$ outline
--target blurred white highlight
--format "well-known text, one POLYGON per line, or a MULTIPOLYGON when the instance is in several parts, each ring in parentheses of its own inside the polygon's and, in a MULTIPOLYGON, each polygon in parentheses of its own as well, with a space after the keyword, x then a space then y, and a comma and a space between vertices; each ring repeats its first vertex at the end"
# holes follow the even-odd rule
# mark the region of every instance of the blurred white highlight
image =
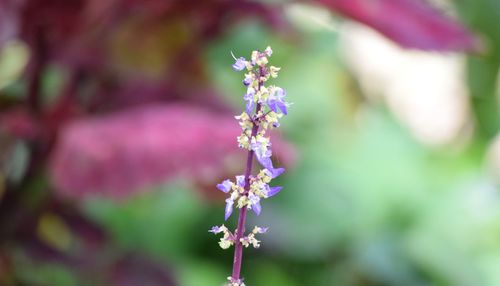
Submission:
POLYGON ((455 54, 429 53, 403 49, 372 30, 361 25, 349 22, 344 24, 340 29, 341 39, 341 49, 346 63, 359 81, 363 92, 372 100, 383 100, 399 120, 408 127, 418 140, 428 145, 444 145, 452 143, 460 135, 470 118, 464 74, 465 59, 463 55, 455 54))

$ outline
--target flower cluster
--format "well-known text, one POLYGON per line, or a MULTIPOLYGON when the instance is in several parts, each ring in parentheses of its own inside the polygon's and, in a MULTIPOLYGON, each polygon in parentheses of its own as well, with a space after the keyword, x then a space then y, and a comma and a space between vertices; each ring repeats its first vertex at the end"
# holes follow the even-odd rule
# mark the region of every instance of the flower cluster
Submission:
POLYGON ((286 91, 280 87, 273 85, 264 85, 268 80, 277 77, 280 68, 273 66, 267 66, 269 57, 273 54, 271 48, 267 47, 264 51, 253 51, 249 61, 242 57, 238 58, 234 57, 235 61, 232 68, 237 71, 246 71, 243 81, 246 91, 243 97, 246 103, 245 111, 236 117, 243 132, 237 138, 239 147, 248 150, 249 154, 245 174, 236 176, 234 181, 227 179, 216 186, 219 190, 229 195, 226 200, 225 215, 225 221, 230 217, 235 206, 240 210, 240 219, 237 228, 234 233, 230 231, 223 225, 214 227, 209 231, 215 234, 222 233, 224 234, 219 243, 222 248, 226 249, 235 244, 235 259, 233 267, 233 276, 228 278, 230 286, 240 286, 244 285, 239 276, 239 272, 241 264, 241 249, 251 245, 256 248, 260 247, 260 241, 254 236, 266 232, 268 228, 255 227, 249 235, 244 235, 246 209, 251 209, 257 216, 262 212, 261 200, 274 196, 281 191, 282 187, 278 186, 270 187, 269 182, 284 172, 284 168, 277 168, 273 167, 271 144, 268 130, 279 127, 279 119, 288 114, 289 103, 285 102, 286 91), (252 174, 252 166, 254 155, 262 168, 256 175, 252 174))
MULTIPOLYGON (((234 245, 237 239, 235 234, 228 230, 228 228, 224 225, 219 226, 214 226, 208 231, 217 234, 222 232, 225 235, 220 239, 219 244, 222 249, 227 249, 231 246, 234 245)), ((239 240, 242 245, 246 247, 250 245, 254 246, 254 248, 260 248, 260 241, 255 238, 255 235, 262 234, 267 232, 268 228, 264 228, 255 226, 251 233, 248 235, 240 238, 239 240)))
POLYGON ((237 208, 241 208, 245 207, 250 208, 259 216, 261 209, 260 199, 264 198, 268 198, 277 194, 282 188, 281 186, 271 187, 268 184, 271 180, 284 171, 284 168, 274 169, 274 173, 266 169, 260 171, 257 176, 250 175, 249 180, 250 186, 249 190, 245 190, 245 176, 236 176, 236 183, 229 180, 225 180, 221 183, 217 185, 217 188, 223 192, 231 195, 226 199, 225 216, 225 221, 229 218, 233 211, 234 204, 236 203, 237 208))
POLYGON ((263 228, 255 226, 251 233, 248 235, 244 237, 240 238, 240 242, 241 242, 243 246, 248 247, 251 243, 255 249, 260 247, 260 241, 255 238, 255 235, 261 233, 266 233, 268 229, 269 228, 263 228))
POLYGON ((243 279, 236 279, 230 276, 231 277, 227 277, 227 279, 229 282, 228 286, 245 286, 244 281, 243 283, 243 279))
POLYGON ((211 229, 208 231, 217 234, 223 232, 224 236, 220 239, 219 244, 222 249, 226 249, 233 245, 235 241, 235 236, 223 225, 219 226, 215 226, 211 229))

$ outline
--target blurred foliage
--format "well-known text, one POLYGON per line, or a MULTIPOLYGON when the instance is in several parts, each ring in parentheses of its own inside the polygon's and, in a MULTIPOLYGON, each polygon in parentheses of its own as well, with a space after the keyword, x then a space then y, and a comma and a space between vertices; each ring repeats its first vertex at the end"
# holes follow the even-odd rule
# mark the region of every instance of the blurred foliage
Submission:
MULTIPOLYGON (((241 103, 235 94, 241 93, 236 75, 227 68, 231 60, 218 51, 232 50, 240 54, 246 54, 252 47, 270 42, 279 53, 273 61, 286 68, 278 80, 289 90, 289 99, 294 103, 289 117, 283 123, 284 135, 294 142, 300 154, 300 164, 278 182, 287 188, 277 199, 266 204, 257 224, 270 225, 272 229, 264 239, 263 253, 247 251, 244 270, 249 285, 496 285, 500 282, 497 270, 500 260, 500 205, 496 188, 481 172, 481 161, 474 147, 461 151, 428 148, 415 141, 383 106, 365 106, 359 115, 353 114, 353 92, 345 89, 349 77, 335 53, 336 40, 330 32, 322 31, 307 34, 300 49, 291 47, 285 41, 273 38, 260 24, 246 24, 235 28, 227 37, 211 46, 206 53, 212 75, 226 97, 236 105, 241 103)), ((213 250, 214 241, 206 242, 204 227, 220 217, 222 206, 218 205, 211 209, 202 209, 196 196, 188 195, 181 189, 145 195, 125 205, 113 206, 101 201, 92 202, 88 211, 111 230, 121 243, 146 250, 152 255, 165 255, 180 268, 182 285, 218 285, 220 277, 229 266, 230 256, 213 250)))
POLYGON ((482 57, 470 56, 468 62, 468 78, 472 104, 478 125, 479 138, 490 139, 500 130, 500 116, 498 98, 496 93, 500 63, 500 31, 498 28, 498 23, 500 16, 500 2, 492 0, 481 0, 477 1, 463 0, 456 0, 458 10, 465 22, 484 36, 485 44, 485 53, 482 57))

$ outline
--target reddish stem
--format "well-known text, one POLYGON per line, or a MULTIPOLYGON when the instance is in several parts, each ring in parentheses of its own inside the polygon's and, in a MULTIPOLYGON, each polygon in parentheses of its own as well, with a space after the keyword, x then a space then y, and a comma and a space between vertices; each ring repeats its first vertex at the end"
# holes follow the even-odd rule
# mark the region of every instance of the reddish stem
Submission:
MULTIPOLYGON (((245 232, 245 226, 247 210, 247 206, 240 209, 237 229, 236 231, 235 250, 233 264, 232 280, 237 281, 240 279, 240 275, 242 262, 243 246, 240 240, 243 236, 245 232)), ((254 151, 250 150, 248 153, 245 174, 245 185, 244 189, 246 195, 249 191, 250 187, 250 177, 252 169, 254 151)), ((252 128, 251 138, 257 135, 259 125, 255 121, 252 128)), ((261 110, 261 105, 257 103, 256 112, 257 113, 261 110)))
MULTIPOLYGON (((245 226, 247 210, 247 206, 240 209, 237 229, 236 228, 235 249, 233 264, 232 281, 239 281, 240 279, 241 268, 242 262, 243 246, 240 240, 243 236, 245 232, 245 226)), ((250 187, 250 177, 252 170, 254 152, 253 150, 249 150, 247 158, 247 161, 245 173, 245 180, 244 195, 248 194, 250 187)), ((259 128, 259 120, 255 120, 252 118, 253 125, 250 139, 256 136, 259 128)), ((265 69, 263 67, 259 67, 258 78, 260 79, 263 74, 265 73, 265 69)), ((260 103, 257 103, 256 107, 255 114, 259 113, 262 107, 260 103)), ((260 90, 264 82, 259 80, 258 90, 260 90)))

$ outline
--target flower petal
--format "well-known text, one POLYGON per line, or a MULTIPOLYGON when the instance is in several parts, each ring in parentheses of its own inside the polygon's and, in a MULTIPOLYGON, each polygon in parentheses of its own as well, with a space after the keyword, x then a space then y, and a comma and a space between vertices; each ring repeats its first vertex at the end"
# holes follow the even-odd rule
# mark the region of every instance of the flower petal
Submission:
POLYGON ((277 194, 281 191, 283 187, 282 186, 278 186, 276 187, 272 187, 268 190, 267 195, 269 197, 271 197, 277 194))
POLYGON ((248 100, 246 106, 246 111, 248 115, 249 113, 249 116, 252 112, 254 108, 254 101, 252 100, 248 100))
POLYGON ((260 215, 262 207, 261 209, 261 205, 260 202, 260 201, 253 204, 252 205, 252 209, 256 215, 260 215))
POLYGON ((241 57, 237 59, 235 59, 235 63, 232 66, 232 68, 236 71, 241 71, 246 68, 246 62, 245 58, 241 57))
POLYGON ((267 169, 272 173, 274 168, 273 168, 271 159, 268 157, 261 157, 257 156, 256 155, 257 159, 262 166, 267 169))
POLYGON ((278 101, 277 104, 279 108, 282 112, 283 114, 287 115, 287 107, 286 103, 282 101, 278 101))
POLYGON ((241 187, 244 187, 245 185, 245 176, 241 175, 237 176, 236 177, 237 185, 241 187))
POLYGON ((263 233, 267 233, 267 232, 269 228, 270 227, 261 227, 255 226, 252 232, 256 234, 258 233, 263 234, 263 233))
POLYGON ((230 199, 228 199, 226 200, 225 215, 225 220, 227 220, 231 215, 233 211, 233 207, 234 201, 230 199))
POLYGON ((208 231, 215 234, 217 234, 224 231, 227 228, 223 225, 221 226, 214 226, 208 231))
POLYGON ((267 102, 267 104, 270 110, 272 110, 274 112, 278 112, 278 110, 277 101, 274 99, 269 99, 267 102))
POLYGON ((272 174, 272 179, 276 178, 277 177, 283 173, 284 173, 285 169, 283 168, 274 168, 270 170, 272 174))
POLYGON ((253 74, 249 73, 247 75, 246 73, 244 80, 243 79, 243 83, 245 86, 249 86, 252 83, 253 79, 252 75, 253 74))
POLYGON ((273 168, 271 165, 271 168, 268 168, 264 169, 265 174, 273 179, 277 177, 282 174, 285 170, 284 168, 273 168))
POLYGON ((231 190, 232 184, 233 183, 229 180, 225 180, 221 183, 219 185, 218 183, 216 187, 220 190, 225 193, 227 193, 231 190))

